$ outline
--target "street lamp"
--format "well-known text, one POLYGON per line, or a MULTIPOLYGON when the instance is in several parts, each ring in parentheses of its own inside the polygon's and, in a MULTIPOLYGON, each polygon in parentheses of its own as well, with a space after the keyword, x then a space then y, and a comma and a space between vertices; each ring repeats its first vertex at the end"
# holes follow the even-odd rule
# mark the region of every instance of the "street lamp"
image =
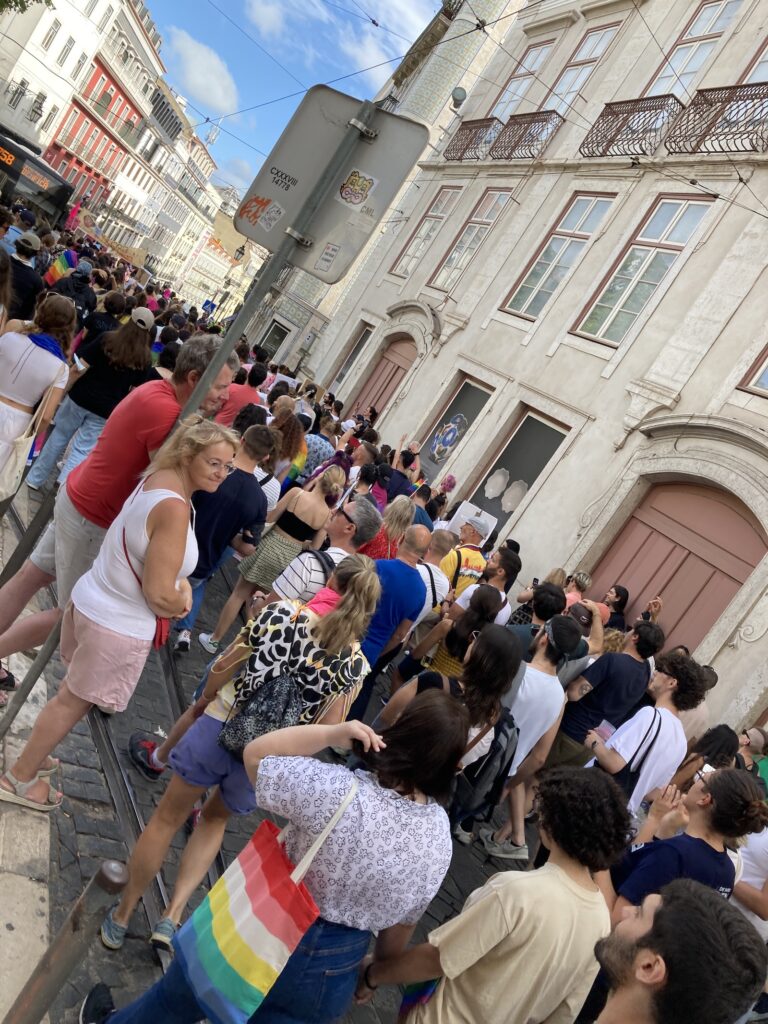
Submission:
POLYGON ((243 244, 234 252, 234 259, 237 261, 241 261, 245 254, 245 248, 243 244))

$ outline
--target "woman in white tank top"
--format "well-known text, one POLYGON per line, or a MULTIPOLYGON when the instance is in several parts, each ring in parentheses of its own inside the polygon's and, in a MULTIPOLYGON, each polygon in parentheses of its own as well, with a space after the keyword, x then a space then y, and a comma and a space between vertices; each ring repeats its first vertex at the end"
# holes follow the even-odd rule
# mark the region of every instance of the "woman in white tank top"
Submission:
POLYGON ((41 711, 29 739, 16 763, 0 779, 0 800, 48 812, 61 802, 61 794, 54 791, 48 780, 57 766, 48 755, 95 704, 107 711, 124 710, 138 682, 154 638, 158 618, 172 619, 185 615, 191 607, 192 593, 187 577, 197 564, 198 550, 193 528, 192 492, 199 490, 214 492, 229 473, 239 440, 229 429, 193 416, 160 449, 145 475, 108 530, 92 568, 76 584, 62 624, 61 655, 68 667, 58 692, 41 711))

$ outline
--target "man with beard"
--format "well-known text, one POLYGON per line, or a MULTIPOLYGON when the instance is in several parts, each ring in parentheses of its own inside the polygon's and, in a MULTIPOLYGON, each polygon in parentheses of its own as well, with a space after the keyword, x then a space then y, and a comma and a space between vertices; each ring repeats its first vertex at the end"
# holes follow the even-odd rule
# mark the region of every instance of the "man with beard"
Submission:
POLYGON ((595 941, 608 933, 608 909, 591 875, 620 856, 629 837, 629 820, 622 792, 606 774, 557 769, 542 775, 537 801, 541 839, 551 853, 547 865, 533 872, 500 872, 470 896, 461 914, 429 933, 428 941, 386 959, 363 961, 357 993, 358 1002, 366 1002, 380 984, 410 983, 440 979, 430 1000, 413 1008, 407 1024, 527 1024, 531 1021, 561 1023, 573 1020, 598 969, 593 953, 595 941))
MULTIPOLYGON (((594 952, 611 991, 603 1011, 596 1019, 598 1024, 734 1024, 753 1004, 764 987, 768 963, 768 951, 751 922, 713 890, 687 878, 668 883, 659 894, 648 895, 639 907, 630 909, 609 937, 599 940, 594 952)), ((582 1012, 577 1024, 587 1024, 595 1019, 591 1014, 582 1012)))
POLYGON ((450 618, 456 619, 468 609, 473 594, 481 584, 487 584, 499 590, 502 597, 502 604, 494 622, 499 625, 506 625, 511 617, 512 610, 507 596, 507 592, 516 579, 521 569, 520 556, 507 547, 502 547, 490 556, 480 576, 479 581, 466 587, 452 605, 448 614, 450 618))

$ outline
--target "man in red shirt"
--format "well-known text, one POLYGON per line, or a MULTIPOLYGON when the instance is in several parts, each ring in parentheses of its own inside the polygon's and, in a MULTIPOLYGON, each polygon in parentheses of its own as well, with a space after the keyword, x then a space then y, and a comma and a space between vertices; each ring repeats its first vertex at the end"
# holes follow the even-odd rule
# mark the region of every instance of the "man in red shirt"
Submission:
MULTIPOLYGON (((113 411, 93 451, 71 472, 57 494, 54 517, 24 566, 0 590, 0 657, 41 644, 65 608, 75 583, 92 565, 106 531, 137 484, 152 457, 167 438, 188 398, 221 344, 221 338, 201 334, 182 345, 171 380, 152 381, 133 390, 113 411), (12 625, 36 592, 57 579, 58 609, 35 613, 12 625)), ((227 399, 232 379, 240 363, 234 352, 206 395, 199 410, 204 417, 216 414, 227 399)))
POLYGON ((225 427, 231 427, 237 415, 243 407, 249 404, 264 405, 264 401, 258 389, 262 385, 268 374, 268 369, 263 363, 254 363, 249 370, 246 384, 232 384, 229 390, 229 396, 214 419, 225 427))

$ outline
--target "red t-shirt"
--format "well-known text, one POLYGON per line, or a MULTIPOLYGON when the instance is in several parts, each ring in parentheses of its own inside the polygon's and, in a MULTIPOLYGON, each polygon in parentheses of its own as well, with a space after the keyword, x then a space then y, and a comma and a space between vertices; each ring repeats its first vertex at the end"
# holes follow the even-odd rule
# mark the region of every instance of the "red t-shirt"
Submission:
POLYGON ((215 418, 216 422, 227 427, 231 426, 240 410, 248 404, 263 405, 263 401, 257 388, 252 387, 247 384, 232 384, 229 389, 229 397, 215 418))
POLYGON ((152 453, 159 449, 168 436, 180 412, 180 406, 170 382, 162 380, 149 382, 135 389, 118 404, 110 416, 94 448, 84 461, 69 474, 66 481, 67 494, 82 516, 100 527, 108 528, 137 484, 140 474, 147 468, 152 453))

